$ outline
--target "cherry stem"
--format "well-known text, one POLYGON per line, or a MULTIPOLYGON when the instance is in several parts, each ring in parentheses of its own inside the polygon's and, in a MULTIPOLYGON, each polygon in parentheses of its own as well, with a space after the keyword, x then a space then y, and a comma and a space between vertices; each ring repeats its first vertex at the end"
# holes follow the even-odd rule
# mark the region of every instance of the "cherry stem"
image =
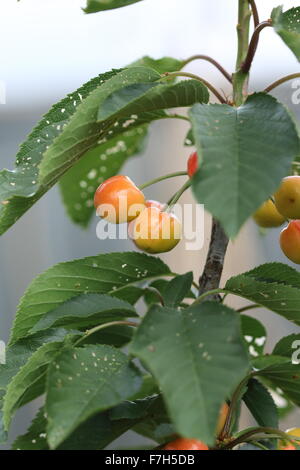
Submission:
POLYGON ((187 77, 198 81, 204 84, 217 98, 222 104, 226 104, 226 101, 221 94, 217 91, 215 87, 207 81, 199 76, 192 73, 179 71, 177 72, 173 72, 169 73, 169 72, 164 73, 161 77, 162 79, 166 78, 183 77, 187 77))
POLYGON ((258 304, 252 304, 245 306, 240 308, 236 311, 240 313, 253 309, 258 308, 262 308, 262 306, 258 304))
POLYGON ((85 331, 84 335, 81 337, 75 342, 75 346, 77 345, 91 335, 103 329, 107 328, 111 326, 121 325, 125 325, 135 327, 139 326, 138 323, 133 322, 129 321, 112 321, 114 322, 110 322, 103 324, 99 325, 91 329, 85 331))
POLYGON ((257 8, 255 1, 256 0, 248 0, 251 7, 252 12, 253 16, 254 25, 255 29, 259 24, 260 22, 259 20, 259 16, 257 8))
POLYGON ((142 190, 152 185, 164 180, 169 179, 180 176, 186 176, 188 172, 184 171, 179 171, 155 178, 139 186, 139 189, 142 190))
POLYGON ((251 68, 252 62, 256 52, 258 44, 261 31, 266 27, 271 27, 272 25, 272 20, 268 20, 260 23, 258 25, 255 29, 252 36, 249 46, 247 55, 245 60, 241 66, 241 72, 245 74, 247 74, 251 68))
POLYGON ((149 286, 144 290, 146 291, 154 294, 155 295, 156 295, 160 302, 163 307, 165 304, 163 297, 158 289, 155 288, 151 286, 149 286))
POLYGON ((216 294, 226 293, 224 294, 230 293, 225 289, 219 288, 215 288, 217 289, 212 289, 207 291, 202 294, 194 301, 192 305, 195 305, 201 303, 205 297, 213 295, 216 294))
POLYGON ((167 203, 167 207, 166 211, 169 211, 178 201, 184 192, 191 186, 191 182, 190 179, 185 182, 185 183, 170 199, 167 203))
POLYGON ((300 78, 300 73, 295 73, 283 77, 277 80, 264 89, 264 92, 268 93, 269 92, 275 88, 288 81, 292 80, 296 78, 300 78))
POLYGON ((208 62, 215 66, 224 76, 231 84, 232 82, 232 78, 231 76, 221 64, 211 57, 206 55, 198 54, 200 55, 194 55, 190 57, 183 62, 182 67, 186 66, 188 64, 193 61, 198 60, 203 60, 208 62))
MULTIPOLYGON (((257 427, 239 435, 238 437, 222 447, 222 449, 231 449, 240 444, 247 441, 249 439, 253 436, 260 434, 260 433, 273 435, 278 437, 279 438, 290 441, 291 442, 294 440, 292 436, 278 429, 269 427, 257 427)), ((260 436, 260 438, 269 438, 266 436, 260 436)), ((268 437, 271 438, 271 436, 268 437)))

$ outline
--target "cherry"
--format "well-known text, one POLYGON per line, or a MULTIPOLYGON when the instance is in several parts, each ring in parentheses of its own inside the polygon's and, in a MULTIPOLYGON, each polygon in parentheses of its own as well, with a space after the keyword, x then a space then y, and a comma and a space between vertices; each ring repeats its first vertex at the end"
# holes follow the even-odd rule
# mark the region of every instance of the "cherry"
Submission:
POLYGON ((172 441, 165 445, 162 449, 165 450, 209 450, 208 446, 201 441, 195 439, 179 438, 173 441, 172 441))
POLYGON ((187 167, 188 176, 191 178, 197 170, 198 168, 199 163, 198 160, 198 156, 197 152, 193 152, 188 158, 187 167))
POLYGON ((280 245, 283 252, 290 260, 297 264, 300 264, 300 220, 293 220, 289 222, 288 226, 281 231, 280 236, 280 245))
POLYGON ((258 226, 266 228, 277 227, 281 226, 285 221, 285 217, 279 213, 275 205, 271 199, 262 204, 257 211, 253 214, 253 218, 258 226))
POLYGON ((296 219, 300 219, 300 176, 288 176, 283 179, 279 188, 274 195, 275 203, 277 209, 285 218, 296 219))
POLYGON ((116 175, 103 182, 96 190, 94 198, 94 204, 97 210, 97 215, 113 223, 120 223, 129 222, 137 217, 145 207, 145 198, 143 194, 140 190, 129 177, 121 175, 116 175))
POLYGON ((145 208, 135 220, 129 224, 128 232, 130 237, 138 248, 148 253, 161 253, 170 251, 178 244, 181 238, 181 224, 175 215, 171 213, 161 211, 158 207, 152 205, 152 206, 145 208))

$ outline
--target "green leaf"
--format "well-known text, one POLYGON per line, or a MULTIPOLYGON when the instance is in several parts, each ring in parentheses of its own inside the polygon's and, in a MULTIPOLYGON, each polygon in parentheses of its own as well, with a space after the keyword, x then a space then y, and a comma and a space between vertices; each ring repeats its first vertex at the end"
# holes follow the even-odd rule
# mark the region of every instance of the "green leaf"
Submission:
POLYGON ((36 278, 28 288, 20 302, 11 335, 11 343, 15 343, 19 339, 28 335, 35 324, 48 312, 56 308, 66 301, 83 293, 103 293, 121 298, 124 291, 126 301, 128 296, 128 289, 141 281, 170 274, 169 268, 158 258, 135 252, 126 252, 124 253, 117 253, 103 254, 58 264, 52 267, 36 278))
POLYGON ((60 188, 63 200, 71 220, 86 228, 95 211, 93 200, 93 196, 98 186, 106 179, 118 173, 125 162, 128 158, 142 151, 147 133, 147 127, 141 126, 130 130, 88 151, 63 177, 60 181, 60 188))
POLYGON ((130 65, 131 66, 142 66, 152 68, 160 74, 168 72, 173 72, 177 71, 181 69, 184 63, 183 61, 169 57, 164 57, 160 59, 154 59, 148 56, 145 56, 130 65))
POLYGON ((237 108, 226 105, 209 105, 197 104, 192 107, 190 113, 198 154, 201 160, 200 167, 193 178, 192 186, 195 197, 201 203, 220 221, 229 237, 235 237, 243 224, 247 219, 277 188, 282 178, 289 173, 293 159, 299 155, 299 139, 295 125, 285 107, 274 98, 263 93, 257 93, 249 96, 245 104, 237 108))
POLYGON ((258 381, 252 378, 248 383, 248 387, 243 399, 247 407, 253 416, 259 426, 266 427, 278 428, 278 413, 277 408, 271 395, 267 389, 258 381))
POLYGON ((193 280, 193 272, 188 272, 188 273, 174 277, 168 284, 165 289, 164 293, 164 297, 165 305, 171 307, 176 307, 189 295, 193 280))
POLYGON ((279 263, 267 263, 250 271, 231 278, 227 282, 225 286, 226 290, 239 296, 244 297, 273 311, 300 326, 300 274, 294 269, 279 263))
MULTIPOLYGON (((53 342, 63 342, 68 335, 75 333, 75 332, 61 328, 57 328, 29 336, 25 339, 21 339, 11 346, 8 347, 6 353, 6 364, 0 365, 0 389, 5 390, 8 384, 17 373, 21 367, 25 365, 28 360, 36 350, 45 344, 53 342)), ((80 332, 78 332, 79 336, 80 332)))
POLYGON ((265 368, 255 373, 258 377, 262 377, 267 379, 276 387, 282 390, 285 395, 293 402, 298 406, 300 406, 300 364, 296 365, 293 364, 290 361, 282 363, 276 363, 265 368))
POLYGON ((72 348, 62 351, 49 368, 47 383, 47 390, 46 409, 48 417, 48 441, 51 448, 56 448, 81 424, 86 420, 97 413, 110 408, 134 395, 140 387, 142 382, 140 375, 137 370, 124 354, 112 347, 101 345, 90 345, 83 348, 72 348))
POLYGON ((122 300, 107 295, 90 293, 88 294, 82 294, 63 303, 56 308, 50 311, 35 324, 31 331, 33 333, 56 326, 64 326, 67 328, 76 328, 80 329, 92 327, 96 325, 105 323, 130 317, 137 317, 136 311, 132 305, 122 300))
POLYGON ((87 5, 85 9, 83 10, 87 13, 93 13, 106 10, 114 9, 127 6, 138 2, 142 0, 87 0, 87 5))
POLYGON ((7 439, 7 433, 4 427, 3 416, 3 409, 2 411, 3 405, 3 400, 5 392, 2 390, 0 390, 0 444, 5 443, 7 439))
POLYGON ((280 356, 286 357, 292 360, 292 357, 294 353, 299 356, 299 353, 298 355, 296 350, 300 351, 300 334, 291 334, 291 335, 281 338, 281 340, 276 344, 272 353, 272 354, 280 356))
POLYGON ((207 103, 209 99, 209 94, 207 88, 200 82, 196 80, 184 80, 174 84, 165 84, 160 82, 150 83, 137 83, 126 86, 113 92, 101 103, 98 113, 98 118, 99 122, 109 119, 124 117, 137 114, 143 112, 147 112, 176 107, 189 106, 195 103, 207 103))
POLYGON ((150 368, 160 387, 172 420, 178 433, 186 437, 193 437, 204 441, 209 445, 213 444, 216 425, 220 408, 227 397, 244 377, 247 372, 249 365, 248 358, 240 330, 240 319, 237 313, 225 306, 215 302, 206 302, 191 307, 185 310, 180 310, 153 306, 146 316, 135 334, 129 351, 138 357, 150 368))
POLYGON ((18 372, 11 381, 8 386, 4 397, 3 418, 5 429, 8 430, 13 414, 19 407, 21 401, 24 405, 24 397, 26 393, 28 398, 25 401, 31 401, 42 393, 41 383, 44 385, 48 365, 57 354, 62 345, 62 342, 52 342, 42 346, 34 352, 24 366, 20 368, 18 372), (30 386, 34 385, 38 382, 38 387, 30 390, 30 386))
MULTIPOLYGON (((0 213, 0 234, 6 230, 47 191, 90 149, 134 127, 145 124, 164 115, 164 112, 150 113, 144 113, 129 122, 124 120, 97 123, 97 111, 101 102, 114 91, 127 85, 138 82, 150 82, 159 79, 160 75, 151 68, 139 67, 131 67, 121 71, 114 71, 95 78, 53 107, 32 132, 17 156, 17 166, 23 173, 23 165, 28 173, 33 168, 35 172, 35 176, 30 187, 23 196, 34 194, 30 197, 20 197, 22 192, 13 178, 12 185, 8 184, 2 187, 11 190, 2 195, 2 207, 0 213)), ((20 177, 20 183, 25 184, 25 179, 20 177)))
POLYGON ((249 350, 250 356, 256 357, 262 355, 264 350, 264 346, 266 342, 266 338, 267 334, 265 327, 256 319, 252 317, 246 315, 242 315, 241 318, 242 331, 249 350))
POLYGON ((125 345, 129 343, 132 338, 134 328, 126 325, 115 325, 98 331, 92 334, 81 340, 81 345, 90 344, 105 344, 120 348, 125 345))
MULTIPOLYGON (((58 448, 58 450, 101 450, 130 428, 136 422, 132 420, 126 420, 114 421, 110 419, 109 412, 104 412, 96 415, 86 421, 75 430, 58 448)), ((40 409, 27 432, 27 433, 17 438, 12 447, 13 450, 50 450, 47 441, 47 421, 44 409, 40 409)))
POLYGON ((286 44, 290 48, 300 62, 300 7, 292 8, 283 13, 282 6, 273 9, 271 19, 272 17, 273 25, 275 30, 286 44))

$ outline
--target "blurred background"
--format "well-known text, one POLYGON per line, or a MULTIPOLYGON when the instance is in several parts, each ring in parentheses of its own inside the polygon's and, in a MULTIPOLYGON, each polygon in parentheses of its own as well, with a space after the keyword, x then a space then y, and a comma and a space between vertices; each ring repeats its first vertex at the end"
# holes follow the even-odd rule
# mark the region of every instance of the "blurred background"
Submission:
MULTIPOLYGON (((34 125, 51 105, 99 73, 126 65, 145 55, 159 58, 167 55, 184 59, 194 54, 208 54, 219 60, 230 72, 234 69, 236 49, 235 33, 237 0, 146 0, 126 8, 86 16, 81 9, 85 4, 83 0, 24 0, 20 3, 15 0, 1 0, 0 23, 1 57, 0 80, 6 85, 6 104, 0 104, 0 117, 1 167, 12 168, 18 147, 34 125)), ((2 237, 0 243, 0 339, 6 341, 19 299, 26 287, 35 276, 57 262, 112 251, 132 250, 132 246, 126 241, 100 241, 95 237, 96 217, 87 231, 73 225, 67 217, 60 200, 58 189, 54 188, 2 237)), ((146 152, 130 161, 123 170, 139 184, 160 174, 184 169, 190 150, 182 146, 187 129, 186 123, 173 120, 152 125, 146 152)), ((250 220, 229 248, 223 281, 231 275, 239 273, 267 261, 287 261, 281 253, 278 244, 279 230, 273 229, 263 237, 250 220)), ((298 71, 296 58, 270 28, 263 31, 254 64, 250 86, 252 90, 259 90, 281 76, 298 71)), ((169 254, 163 256, 173 270, 181 273, 194 269, 196 279, 202 271, 210 232, 210 217, 205 218, 206 244, 200 253, 186 252, 181 244, 169 254)), ((268 343, 269 350, 280 337, 298 329, 276 315, 261 309, 253 313, 265 323, 272 338, 268 343)), ((229 89, 225 80, 210 64, 198 61, 188 66, 188 70, 206 78, 226 93, 229 89)), ((35 406, 28 406, 18 412, 11 436, 24 432, 35 412, 35 406)), ((159 184, 146 192, 149 197, 165 201, 173 194, 179 182, 159 184)), ((262 20, 269 18, 271 10, 280 3, 287 9, 300 3, 291 1, 257 0, 262 20)), ((274 94, 300 115, 300 106, 292 105, 292 84, 279 87, 274 94)), ((135 446, 143 441, 129 432, 126 437, 113 444, 112 448, 135 446)), ((288 427, 300 425, 300 413, 289 416, 282 425, 288 427)), ((245 411, 242 418, 244 425, 252 424, 245 411)), ((231 305, 241 305, 241 301, 230 299, 231 305)), ((191 201, 191 196, 186 194, 182 202, 191 201)))

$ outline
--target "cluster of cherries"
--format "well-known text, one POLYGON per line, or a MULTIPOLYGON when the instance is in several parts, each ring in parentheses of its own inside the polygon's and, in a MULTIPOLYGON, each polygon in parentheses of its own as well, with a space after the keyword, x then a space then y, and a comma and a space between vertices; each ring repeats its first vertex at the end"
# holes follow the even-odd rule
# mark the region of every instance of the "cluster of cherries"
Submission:
POLYGON ((288 225, 280 232, 280 245, 283 252, 290 260, 297 264, 300 264, 300 176, 294 175, 284 178, 274 196, 267 201, 254 213, 253 217, 256 223, 261 227, 269 228, 274 227, 279 227, 288 221, 288 225))
MULTIPOLYGON (((182 235, 181 224, 175 214, 171 211, 172 207, 153 200, 147 200, 142 192, 128 176, 118 175, 108 179, 97 188, 94 198, 94 203, 98 215, 103 218, 112 223, 129 223, 128 228, 128 232, 129 236, 140 250, 153 254, 166 252, 171 250, 177 245, 180 240, 182 235)), ((188 173, 191 178, 196 170, 198 162, 196 153, 193 153, 188 160, 188 173)))

